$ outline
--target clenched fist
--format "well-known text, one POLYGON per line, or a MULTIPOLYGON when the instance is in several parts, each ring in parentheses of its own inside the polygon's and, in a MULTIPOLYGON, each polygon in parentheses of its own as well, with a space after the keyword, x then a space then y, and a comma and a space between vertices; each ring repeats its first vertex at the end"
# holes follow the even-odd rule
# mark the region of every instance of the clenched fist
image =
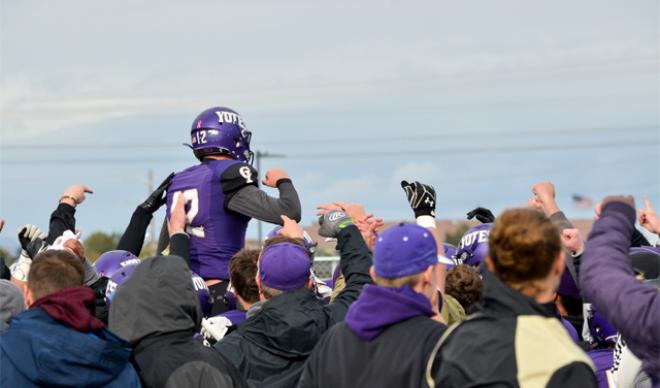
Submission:
POLYGON ((288 179, 289 177, 287 173, 283 169, 274 168, 267 171, 262 183, 266 186, 274 188, 278 187, 277 186, 277 182, 282 179, 288 179))

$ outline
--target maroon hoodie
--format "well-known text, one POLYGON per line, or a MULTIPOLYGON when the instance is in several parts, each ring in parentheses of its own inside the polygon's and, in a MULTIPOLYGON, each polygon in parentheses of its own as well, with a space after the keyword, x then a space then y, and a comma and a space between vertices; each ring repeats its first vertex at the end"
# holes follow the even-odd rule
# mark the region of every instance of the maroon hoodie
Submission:
POLYGON ((55 320, 79 332, 92 332, 100 330, 104 328, 104 324, 92 314, 91 309, 94 305, 95 301, 95 297, 93 291, 86 287, 77 287, 64 289, 59 291, 45 296, 32 303, 31 308, 40 307, 50 316, 55 320))

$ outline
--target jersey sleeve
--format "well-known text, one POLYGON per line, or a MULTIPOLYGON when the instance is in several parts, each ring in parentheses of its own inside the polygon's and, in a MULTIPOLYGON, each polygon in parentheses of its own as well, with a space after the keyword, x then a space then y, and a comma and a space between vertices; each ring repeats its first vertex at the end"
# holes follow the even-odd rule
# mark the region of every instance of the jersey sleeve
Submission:
POLYGON ((220 177, 222 190, 225 195, 226 203, 230 200, 233 195, 241 189, 247 186, 253 186, 258 187, 258 172, 254 167, 246 163, 236 163, 225 170, 220 177))

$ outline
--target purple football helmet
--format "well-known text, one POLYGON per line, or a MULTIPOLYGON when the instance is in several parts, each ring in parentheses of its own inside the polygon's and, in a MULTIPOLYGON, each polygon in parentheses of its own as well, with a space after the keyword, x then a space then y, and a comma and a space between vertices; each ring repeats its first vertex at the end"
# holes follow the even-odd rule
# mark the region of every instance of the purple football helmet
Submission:
POLYGON ((212 155, 226 155, 235 159, 251 163, 253 158, 253 153, 250 149, 251 133, 247 128, 241 116, 236 112, 231 109, 224 107, 213 107, 204 111, 197 116, 192 124, 191 133, 191 146, 196 157, 201 161, 205 156, 212 155))
POLYGON ((107 284, 105 293, 105 297, 108 307, 109 307, 116 293, 117 289, 121 287, 131 276, 140 263, 128 262, 127 260, 127 264, 119 268, 110 276, 107 284))
POLYGON ((457 251, 457 249, 454 245, 447 243, 442 243, 444 254, 446 258, 452 259, 455 255, 457 251))
POLYGON ((612 325, 594 305, 591 305, 587 315, 587 322, 591 336, 600 344, 612 344, 616 343, 617 337, 617 330, 612 325))
POLYGON ((191 272, 191 276, 194 287, 197 295, 199 299, 200 305, 205 316, 211 311, 211 304, 210 293, 208 288, 205 282, 199 275, 192 271, 191 272))
POLYGON ((646 246, 638 247, 630 248, 630 257, 633 268, 638 274, 642 276, 644 280, 654 280, 660 278, 660 247, 646 246))
MULTIPOLYGON (((303 231, 303 241, 305 248, 313 259, 317 245, 306 231, 303 231)), ((266 235, 266 240, 276 237, 280 237, 278 231, 282 229, 282 226, 277 226, 269 232, 267 236, 266 235)))
POLYGON ((136 265, 140 263, 140 259, 130 252, 122 250, 114 250, 103 253, 95 262, 94 265, 99 277, 104 277, 111 278, 116 271, 129 265, 136 265))
POLYGON ((487 223, 472 227, 467 231, 465 233, 461 239, 454 257, 458 262, 475 267, 479 267, 480 263, 484 260, 488 253, 488 240, 490 231, 492 227, 492 223, 487 223))

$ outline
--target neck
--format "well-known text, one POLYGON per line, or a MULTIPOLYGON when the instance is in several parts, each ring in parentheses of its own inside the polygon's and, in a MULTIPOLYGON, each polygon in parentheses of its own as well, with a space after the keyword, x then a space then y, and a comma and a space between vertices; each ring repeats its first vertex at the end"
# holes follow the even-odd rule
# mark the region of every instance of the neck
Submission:
POLYGON ((230 157, 225 155, 210 155, 203 158, 206 160, 210 160, 208 159, 215 160, 234 160, 230 157))
POLYGON ((533 299, 540 304, 545 304, 553 302, 555 297, 555 292, 553 288, 548 286, 545 281, 537 281, 521 284, 509 284, 509 288, 510 287, 524 295, 533 299))

